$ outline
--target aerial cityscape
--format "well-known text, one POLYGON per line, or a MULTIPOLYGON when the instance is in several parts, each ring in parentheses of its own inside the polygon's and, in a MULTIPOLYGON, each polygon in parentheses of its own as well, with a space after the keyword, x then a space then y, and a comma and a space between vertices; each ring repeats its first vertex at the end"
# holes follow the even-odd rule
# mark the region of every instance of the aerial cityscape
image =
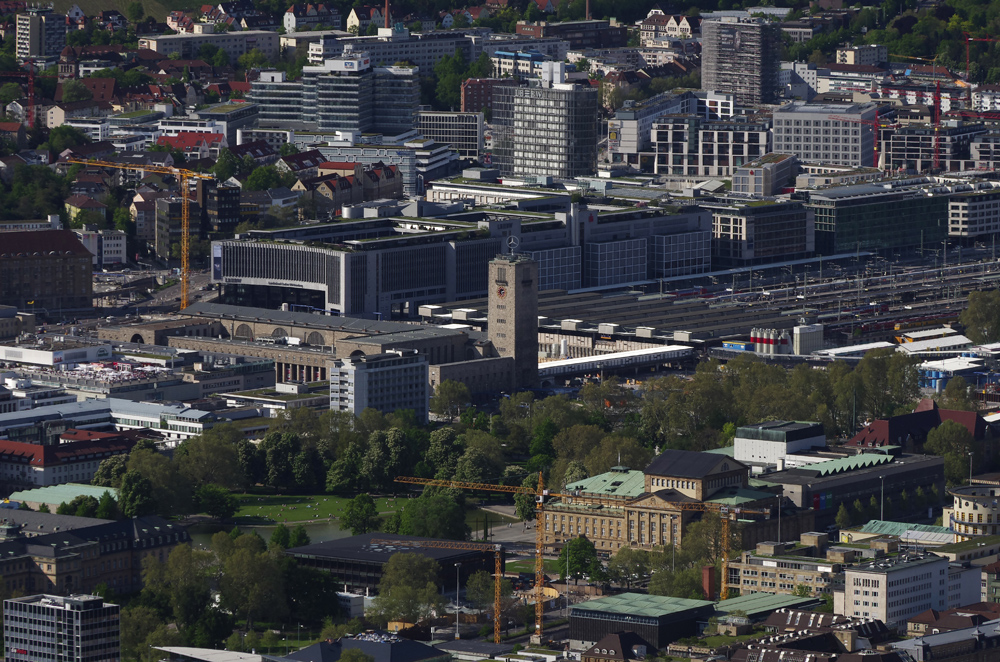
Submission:
POLYGON ((781 0, 765 3, 724 0, 391 0, 350 2, 118 0, 110 9, 89 0, 0 1, 0 592, 5 662, 1000 662, 1000 30, 1000 4, 979 0, 781 0))

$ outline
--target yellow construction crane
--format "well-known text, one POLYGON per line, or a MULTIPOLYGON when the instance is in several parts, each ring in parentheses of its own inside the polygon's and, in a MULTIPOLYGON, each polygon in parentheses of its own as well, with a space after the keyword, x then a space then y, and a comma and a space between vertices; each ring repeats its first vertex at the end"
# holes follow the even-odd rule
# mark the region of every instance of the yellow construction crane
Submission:
MULTIPOLYGON (((419 548, 436 548, 481 551, 493 551, 495 562, 494 620, 494 637, 495 643, 500 643, 501 631, 500 619, 502 595, 502 586, 503 574, 501 545, 458 541, 403 540, 391 539, 372 539, 371 544, 377 544, 419 548)), ((456 640, 458 637, 457 594, 456 587, 456 640)))
MULTIPOLYGON (((710 502, 673 502, 665 504, 667 508, 685 511, 715 512, 719 514, 722 525, 721 535, 723 542, 722 551, 722 585, 720 589, 720 596, 722 600, 728 599, 728 573, 731 530, 730 526, 731 518, 746 514, 763 514, 770 515, 770 511, 749 509, 736 506, 732 506, 710 502)), ((673 544, 673 532, 671 532, 671 544, 673 544)), ((712 596, 707 596, 709 600, 712 596)))
POLYGON ((187 194, 189 179, 214 180, 215 176, 174 167, 147 165, 138 166, 98 160, 67 159, 67 163, 87 166, 173 175, 178 178, 182 200, 181 275, 181 309, 188 307, 189 299, 190 257, 190 202, 187 194))
MULTIPOLYGON (((515 494, 529 494, 535 498, 536 510, 535 593, 536 637, 542 637, 544 606, 544 575, 543 556, 544 542, 543 517, 545 499, 549 497, 574 498, 575 495, 551 493, 544 488, 543 474, 539 473, 537 489, 521 485, 513 486, 411 477, 397 477, 396 482, 420 485, 515 494)), ((601 501, 608 504, 625 502, 624 498, 602 497, 601 501)))

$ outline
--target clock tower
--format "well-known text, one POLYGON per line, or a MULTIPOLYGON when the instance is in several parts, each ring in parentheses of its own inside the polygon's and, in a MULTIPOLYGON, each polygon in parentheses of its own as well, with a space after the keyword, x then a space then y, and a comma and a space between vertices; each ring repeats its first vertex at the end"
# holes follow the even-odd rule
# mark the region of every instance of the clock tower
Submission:
POLYGON ((511 254, 499 256, 489 263, 489 277, 488 332, 490 340, 500 356, 513 358, 514 364, 512 390, 528 388, 537 383, 538 349, 538 263, 524 255, 511 254))

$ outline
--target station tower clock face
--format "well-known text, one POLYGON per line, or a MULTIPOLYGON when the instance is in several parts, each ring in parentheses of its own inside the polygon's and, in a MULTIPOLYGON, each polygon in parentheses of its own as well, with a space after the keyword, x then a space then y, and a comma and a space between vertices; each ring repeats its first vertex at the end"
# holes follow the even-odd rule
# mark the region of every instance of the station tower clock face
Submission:
POLYGON ((498 297, 503 299, 506 295, 507 291, 505 286, 501 285, 499 287, 498 285, 496 292, 498 297))

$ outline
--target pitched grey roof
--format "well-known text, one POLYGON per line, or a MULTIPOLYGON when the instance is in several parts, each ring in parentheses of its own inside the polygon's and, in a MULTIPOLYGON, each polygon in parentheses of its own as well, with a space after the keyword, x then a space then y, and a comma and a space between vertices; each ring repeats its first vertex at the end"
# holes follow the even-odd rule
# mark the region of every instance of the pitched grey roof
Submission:
POLYGON ((720 464, 727 461, 733 469, 744 465, 736 460, 715 454, 669 449, 654 458, 646 468, 643 473, 670 476, 675 476, 689 478, 702 478, 720 464))

